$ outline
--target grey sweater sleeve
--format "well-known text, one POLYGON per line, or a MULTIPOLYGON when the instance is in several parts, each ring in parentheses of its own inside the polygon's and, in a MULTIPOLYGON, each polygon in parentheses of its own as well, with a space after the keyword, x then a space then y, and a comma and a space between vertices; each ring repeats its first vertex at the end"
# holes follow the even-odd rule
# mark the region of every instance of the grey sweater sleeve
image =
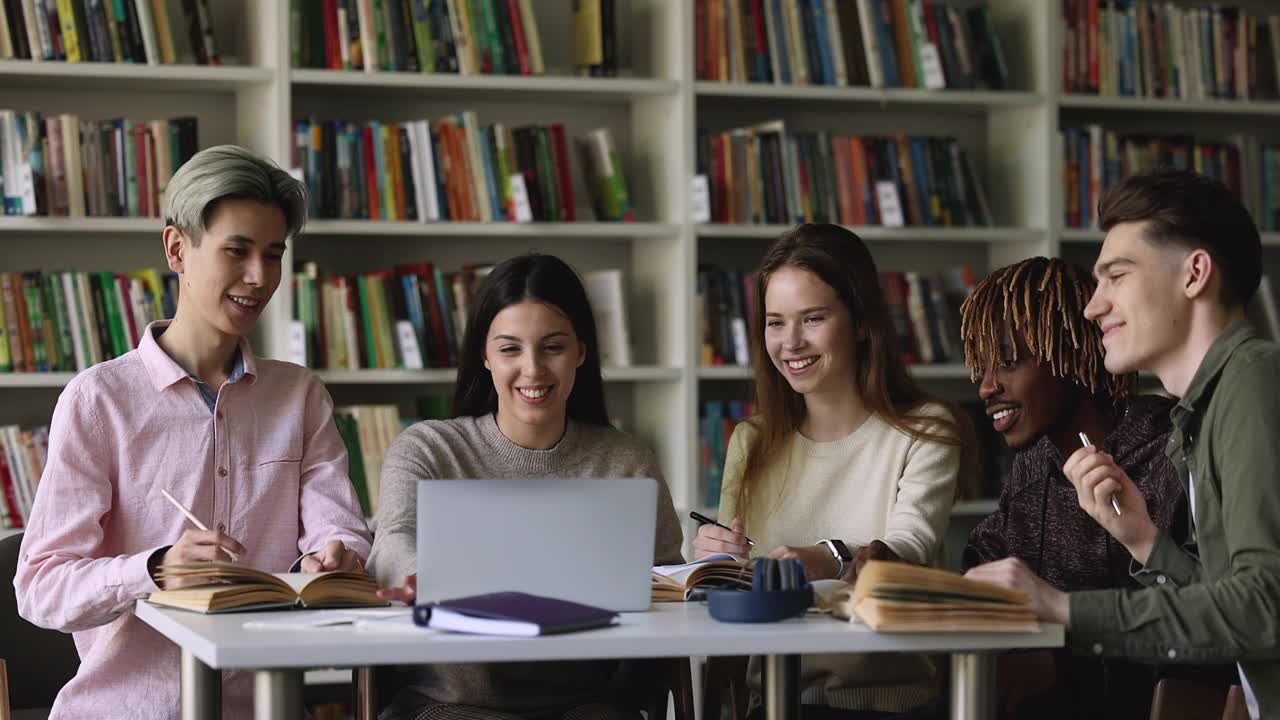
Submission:
POLYGON ((416 572, 416 499, 417 480, 432 479, 432 473, 428 465, 430 451, 417 428, 409 428, 398 436, 389 447, 381 469, 379 494, 374 522, 375 536, 368 564, 368 571, 376 577, 381 587, 402 586, 404 577, 416 572))
POLYGON ((659 486, 656 523, 655 544, 655 565, 682 564, 684 561, 682 553, 683 533, 666 480, 653 454, 649 453, 648 466, 645 470, 646 476, 653 477, 657 480, 659 486))

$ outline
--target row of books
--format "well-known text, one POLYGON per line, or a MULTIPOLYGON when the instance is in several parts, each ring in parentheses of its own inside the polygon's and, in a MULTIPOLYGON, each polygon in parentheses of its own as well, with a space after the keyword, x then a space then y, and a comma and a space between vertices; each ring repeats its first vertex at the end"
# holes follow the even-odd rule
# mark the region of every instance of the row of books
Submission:
POLYGON ((1234 7, 1211 4, 1189 5, 1149 0, 1062 0, 1062 22, 1065 29, 1063 91, 1104 95, 1187 99, 1191 100, 1275 98, 1280 94, 1280 14, 1264 18, 1234 7))
MULTIPOLYGON (((563 125, 510 127, 500 123, 482 127, 473 111, 465 111, 436 121, 418 120, 396 123, 303 120, 296 123, 292 163, 301 169, 309 190, 312 217, 434 221, 573 221, 577 220, 567 138, 563 125)), ((635 219, 610 130, 597 128, 575 142, 597 221, 627 221, 635 219)))
POLYGON ((47 426, 24 431, 15 425, 0 426, 0 529, 20 529, 24 527, 32 509, 37 486, 47 460, 49 432, 47 426))
POLYGON ((754 413, 754 405, 751 401, 734 400, 730 401, 705 401, 699 410, 699 464, 702 481, 702 502, 705 507, 714 508, 719 506, 724 466, 729 440, 736 425, 754 413))
MULTIPOLYGON (((157 64, 175 64, 185 53, 178 43, 166 0, 8 0, 0 4, 0 59, 51 61, 157 64)), ((208 0, 182 0, 183 17, 192 53, 199 64, 218 65, 221 61, 214 38, 208 0)))
MULTIPOLYGON (((466 265, 457 272, 444 272, 429 261, 398 266, 391 270, 351 275, 322 275, 315 263, 305 263, 293 277, 295 337, 297 346, 291 349, 291 359, 307 367, 329 369, 412 369, 457 367, 462 342, 478 284, 493 267, 489 265, 466 265)), ((617 367, 629 366, 631 358, 622 272, 618 270, 600 270, 582 274, 596 318, 602 364, 617 367)))
POLYGON ((695 0, 695 74, 699 80, 805 85, 973 89, 978 87, 1001 90, 1008 86, 1008 71, 1001 44, 995 32, 989 7, 985 3, 965 9, 933 0, 695 0))
POLYGON ((533 0, 291 0, 291 66, 301 68, 428 73, 540 75, 545 69, 533 0))
POLYGON ((350 478, 366 517, 374 517, 380 490, 380 470, 388 447, 402 429, 424 419, 447 419, 450 415, 450 399, 440 396, 419 396, 416 400, 417 417, 402 417, 398 407, 392 404, 338 406, 334 410, 335 423, 348 453, 350 478))
POLYGON ((699 131, 697 142, 697 168, 708 180, 712 221, 722 223, 774 223, 829 222, 849 225, 922 226, 989 226, 993 221, 981 182, 964 149, 952 138, 911 137, 904 134, 888 137, 839 136, 826 132, 789 132, 782 120, 763 124, 719 133, 699 131))
POLYGON ((1252 141, 1242 137, 1226 142, 1208 142, 1185 136, 1160 136, 1148 134, 1123 134, 1094 124, 1078 128, 1066 128, 1060 132, 1064 156, 1064 226, 1074 228, 1096 227, 1098 204, 1123 178, 1165 167, 1193 170, 1221 181, 1245 199, 1246 171, 1241 163, 1250 155, 1248 146, 1252 141))
POLYGON ((177 305, 178 283, 176 274, 146 269, 127 273, 62 271, 0 272, 0 372, 71 372, 83 370, 99 362, 119 356, 136 347, 147 324, 158 319, 173 317, 177 305))
POLYGON ((348 453, 348 474, 366 517, 374 517, 380 490, 380 473, 383 459, 389 446, 403 428, 398 407, 393 404, 338 406, 334 411, 334 421, 348 453))
POLYGON ((160 217, 164 190, 175 171, 198 150, 198 120, 194 117, 180 117, 169 120, 133 121, 127 119, 83 120, 73 114, 42 115, 38 113, 0 110, 0 187, 6 215, 40 215, 74 217, 160 217))

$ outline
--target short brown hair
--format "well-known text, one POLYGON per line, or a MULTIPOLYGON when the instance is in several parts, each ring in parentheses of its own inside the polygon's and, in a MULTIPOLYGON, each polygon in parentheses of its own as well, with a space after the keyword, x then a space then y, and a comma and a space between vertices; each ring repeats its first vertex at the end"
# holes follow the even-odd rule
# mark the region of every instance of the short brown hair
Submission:
POLYGON ((1253 296, 1261 279, 1262 251, 1260 236, 1254 221, 1240 199, 1223 183, 1191 171, 1167 169, 1128 177, 1103 198, 1099 206, 1099 225, 1104 232, 1119 224, 1129 222, 1147 222, 1146 238, 1155 245, 1207 250, 1222 274, 1220 301, 1228 307, 1245 306, 1253 296))

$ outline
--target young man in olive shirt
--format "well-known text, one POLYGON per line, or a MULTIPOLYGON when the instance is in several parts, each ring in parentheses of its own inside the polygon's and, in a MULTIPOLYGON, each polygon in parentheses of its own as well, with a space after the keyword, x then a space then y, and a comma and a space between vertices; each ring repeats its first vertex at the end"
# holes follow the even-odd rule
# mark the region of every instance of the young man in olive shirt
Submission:
POLYGON ((1259 285, 1262 256, 1259 234, 1245 207, 1224 185, 1187 171, 1166 171, 1125 180, 1101 203, 1100 225, 1108 234, 1094 269, 1099 285, 1084 314, 1102 328, 1107 368, 1115 374, 1149 369, 1178 402, 1171 414, 1173 428, 1166 452, 1187 485, 1196 555, 1154 527, 1141 493, 1110 456, 1094 448, 1079 449, 1066 461, 1064 472, 1076 488, 1080 505, 1131 553, 1135 561, 1131 574, 1146 587, 1139 591, 1060 592, 1035 576, 1020 560, 1007 559, 973 568, 967 575, 1027 592, 1040 618, 1067 625, 1074 649, 1092 654, 1189 663, 1237 662, 1252 718, 1280 716, 1280 491, 1280 445, 1274 433, 1280 422, 1280 346, 1261 340, 1244 319, 1245 306, 1259 285))

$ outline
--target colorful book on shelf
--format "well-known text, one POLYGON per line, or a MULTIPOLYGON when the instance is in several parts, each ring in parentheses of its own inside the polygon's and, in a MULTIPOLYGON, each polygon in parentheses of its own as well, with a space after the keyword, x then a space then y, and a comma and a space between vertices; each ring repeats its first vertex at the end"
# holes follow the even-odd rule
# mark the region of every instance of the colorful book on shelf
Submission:
POLYGON ((31 512, 36 492, 48 456, 48 426, 24 430, 15 425, 0 426, 0 528, 19 529, 23 527, 31 512))
MULTIPOLYGON (((510 127, 500 124, 484 126, 474 112, 464 111, 434 121, 418 120, 396 123, 303 120, 295 123, 292 165, 302 169, 314 217, 325 218, 437 221, 508 222, 517 218, 512 177, 517 174, 524 183, 532 220, 570 222, 577 219, 567 138, 563 125, 510 127)), ((597 205, 597 220, 632 218, 617 152, 612 150, 589 168, 598 175, 608 206, 597 205)), ((589 140, 603 152, 611 149, 611 142, 594 132, 589 140)))
POLYGON ((209 614, 253 610, 300 608, 383 606, 387 603, 376 596, 377 584, 373 577, 363 572, 270 573, 234 563, 211 562, 160 566, 155 574, 158 582, 173 580, 196 581, 197 585, 151 592, 147 600, 153 604, 209 614))
POLYGON ((1256 158, 1260 164, 1266 163, 1266 152, 1256 138, 1237 133, 1221 141, 1209 141, 1189 135, 1165 135, 1149 133, 1121 133, 1096 124, 1082 127, 1067 127, 1060 131, 1064 173, 1064 226, 1072 228, 1097 227, 1096 210, 1101 199, 1127 177, 1166 167, 1191 170, 1223 182, 1249 205, 1263 209, 1256 219, 1263 228, 1267 219, 1267 206, 1261 193, 1254 197, 1251 188, 1264 184, 1267 176, 1260 170, 1256 181, 1247 175, 1256 158))
POLYGON ((710 587, 730 587, 751 588, 752 571, 749 565, 728 554, 712 554, 694 562, 677 565, 655 566, 652 570, 651 599, 655 601, 686 601, 694 589, 704 589, 710 587))
POLYGON ((1066 0, 1061 4, 1063 91, 1067 93, 1188 100, 1252 100, 1280 98, 1280 44, 1280 14, 1229 6, 1209 5, 1101 3, 1096 0, 1066 0))
POLYGON ((1037 632, 1039 624, 1025 594, 1005 589, 995 585, 970 579, 949 571, 897 562, 871 561, 860 572, 853 588, 836 592, 832 598, 832 612, 834 616, 859 621, 879 632, 919 633, 938 632, 1037 632))
POLYGON ((142 331, 150 322, 172 316, 176 306, 176 275, 145 269, 128 273, 59 271, 37 271, 22 273, 0 272, 0 316, 5 320, 0 340, 7 340, 6 351, 0 354, 0 372, 75 372, 107 359, 120 356, 137 345, 142 331))
MULTIPOLYGON (((36 62, 57 61, 150 64, 175 64, 179 61, 173 39, 174 31, 166 0, 9 0, 0 9, 0 59, 30 60, 36 62)), ((196 60, 202 64, 218 64, 212 36, 207 3, 203 0, 183 0, 183 13, 189 28, 196 60)))
POLYGON ((380 471, 385 453, 402 428, 402 422, 397 406, 389 404, 337 406, 334 412, 337 427, 347 449, 351 466, 350 476, 357 495, 367 516, 371 517, 376 513, 380 487, 380 471))
POLYGON ((120 118, 87 122, 72 114, 44 115, 37 113, 0 110, 0 186, 4 186, 4 212, 9 215, 132 217, 159 217, 162 194, 174 172, 197 151, 198 122, 195 117, 180 117, 165 121, 133 122, 120 118))
POLYGON ((695 78, 708 81, 797 85, 896 87, 942 89, 1007 88, 1008 74, 1000 39, 995 31, 988 5, 920 0, 695 0, 695 78))
POLYGON ((849 225, 917 225, 940 227, 989 226, 993 223, 985 192, 963 148, 954 138, 905 136, 881 137, 838 136, 825 132, 789 132, 782 120, 718 133, 698 132, 696 170, 709 179, 712 221, 720 223, 771 223, 828 222, 849 225))
POLYGON ((292 0, 290 7, 290 63, 295 68, 429 73, 533 75, 545 72, 534 0, 347 0, 304 1, 292 0))

